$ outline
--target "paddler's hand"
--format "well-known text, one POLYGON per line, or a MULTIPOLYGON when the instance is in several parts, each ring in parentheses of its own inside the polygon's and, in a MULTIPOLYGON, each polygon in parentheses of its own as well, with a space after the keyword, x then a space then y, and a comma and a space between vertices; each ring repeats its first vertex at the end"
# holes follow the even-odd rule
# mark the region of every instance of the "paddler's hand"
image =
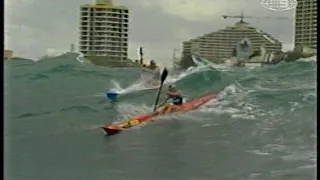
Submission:
POLYGON ((159 108, 166 104, 166 100, 165 102, 157 106, 157 108, 159 108))
POLYGON ((158 109, 162 107, 164 105, 160 105, 155 108, 158 109))

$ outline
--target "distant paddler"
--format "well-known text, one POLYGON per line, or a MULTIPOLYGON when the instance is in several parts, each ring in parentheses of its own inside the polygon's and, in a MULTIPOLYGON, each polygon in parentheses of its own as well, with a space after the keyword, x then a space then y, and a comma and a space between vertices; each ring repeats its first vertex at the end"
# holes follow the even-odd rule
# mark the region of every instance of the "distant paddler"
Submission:
POLYGON ((147 81, 147 84, 155 85, 159 85, 160 83, 161 71, 159 67, 154 60, 152 60, 148 63, 150 64, 143 69, 153 74, 151 79, 147 81))
POLYGON ((160 79, 161 73, 160 69, 157 65, 154 60, 151 60, 149 63, 149 67, 148 68, 152 70, 154 73, 153 79, 161 80, 160 79))

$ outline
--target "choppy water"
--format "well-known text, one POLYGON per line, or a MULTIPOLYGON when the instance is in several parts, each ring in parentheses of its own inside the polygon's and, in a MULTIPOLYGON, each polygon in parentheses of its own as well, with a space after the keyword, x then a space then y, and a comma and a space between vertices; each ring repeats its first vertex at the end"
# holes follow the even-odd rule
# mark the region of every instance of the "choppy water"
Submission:
POLYGON ((156 90, 147 90, 130 93, 115 103, 108 102, 102 94, 104 90, 120 86, 124 89, 133 85, 140 78, 141 70, 132 68, 112 69, 79 62, 72 56, 61 56, 37 62, 21 61, 5 61, 5 180, 104 180, 109 179, 152 180, 232 180, 236 179, 241 180, 274 180, 315 179, 316 99, 316 65, 314 61, 300 61, 261 68, 241 68, 225 70, 200 70, 189 73, 182 72, 168 77, 181 88, 187 98, 211 91, 220 92, 219 98, 192 112, 185 114, 172 115, 160 118, 156 121, 113 136, 106 137, 99 126, 121 120, 127 117, 150 111, 156 94, 156 90))

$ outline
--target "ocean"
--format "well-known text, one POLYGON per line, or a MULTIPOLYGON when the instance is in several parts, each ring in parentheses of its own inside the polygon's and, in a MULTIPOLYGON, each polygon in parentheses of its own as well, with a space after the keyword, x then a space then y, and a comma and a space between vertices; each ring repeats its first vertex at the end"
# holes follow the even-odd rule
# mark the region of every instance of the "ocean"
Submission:
POLYGON ((136 68, 115 68, 99 67, 83 61, 79 62, 77 55, 49 57, 37 62, 18 60, 4 62, 5 79, 4 160, 4 176, 6 180, 157 180, 305 180, 316 179, 316 62, 310 59, 299 60, 292 63, 280 63, 276 65, 264 67, 223 69, 196 69, 178 72, 169 71, 168 81, 173 82, 182 90, 186 98, 191 98, 211 91, 219 93, 218 98, 209 102, 197 110, 182 114, 174 114, 160 117, 154 122, 142 125, 112 136, 106 136, 100 126, 123 120, 129 117, 151 111, 157 93, 156 89, 139 89, 139 80, 143 72, 136 68), (103 91, 115 88, 127 93, 116 102, 110 102, 104 96, 103 91))

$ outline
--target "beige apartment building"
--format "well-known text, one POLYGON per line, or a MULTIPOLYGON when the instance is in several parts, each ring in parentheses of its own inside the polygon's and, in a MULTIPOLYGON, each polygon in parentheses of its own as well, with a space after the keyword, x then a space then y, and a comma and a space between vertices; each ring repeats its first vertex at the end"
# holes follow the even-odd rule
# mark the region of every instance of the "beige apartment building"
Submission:
POLYGON ((296 8, 295 15, 295 47, 302 47, 306 46, 313 49, 316 49, 317 45, 317 0, 298 0, 298 4, 296 8))
POLYGON ((13 57, 13 51, 11 50, 4 50, 4 57, 5 61, 7 59, 9 59, 13 57))
POLYGON ((263 45, 267 52, 281 51, 282 47, 282 43, 267 33, 250 26, 249 24, 242 21, 238 22, 233 26, 227 27, 224 29, 209 33, 184 42, 183 43, 183 48, 182 55, 187 56, 191 54, 196 54, 200 56, 209 60, 212 60, 224 58, 228 58, 232 57, 233 52, 238 42, 245 38, 249 39, 252 44, 253 51, 260 51, 260 47, 263 45))
POLYGON ((127 60, 128 54, 128 35, 129 13, 129 9, 124 6, 113 5, 112 0, 96 0, 96 4, 88 4, 80 6, 80 30, 79 47, 79 51, 86 56, 99 56, 104 57, 108 60, 113 60, 118 61, 127 60))

